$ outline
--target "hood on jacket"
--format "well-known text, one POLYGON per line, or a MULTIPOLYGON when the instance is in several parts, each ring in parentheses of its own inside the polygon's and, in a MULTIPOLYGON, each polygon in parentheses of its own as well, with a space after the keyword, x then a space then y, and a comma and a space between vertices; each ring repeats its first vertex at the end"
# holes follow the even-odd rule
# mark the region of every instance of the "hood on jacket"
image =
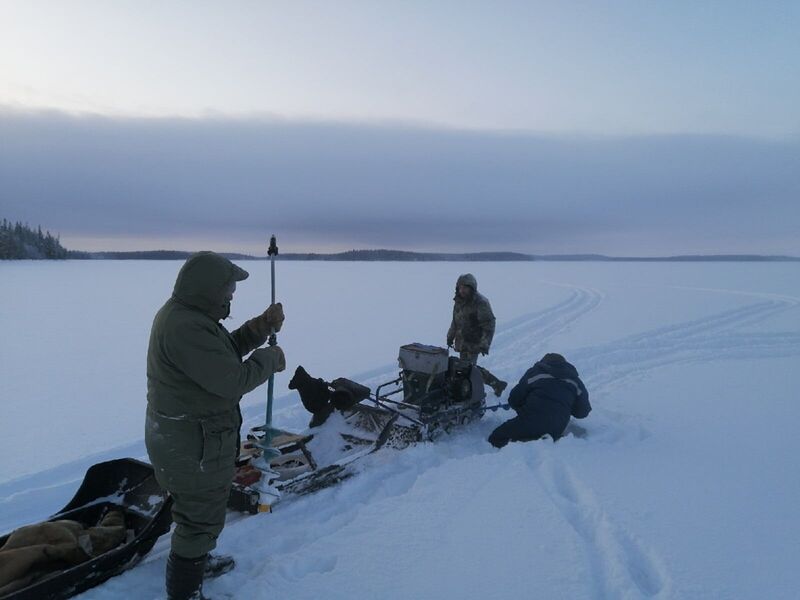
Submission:
POLYGON ((230 312, 229 290, 232 284, 247 278, 249 273, 234 264, 228 259, 216 253, 208 251, 202 251, 190 256, 183 265, 177 277, 173 292, 173 297, 182 303, 200 310, 215 320, 226 318, 230 312))
POLYGON ((578 377, 577 369, 565 359, 562 355, 555 353, 547 353, 535 364, 551 375, 557 378, 564 379, 574 379, 578 377))
POLYGON ((474 275, 470 273, 466 273, 459 276, 455 287, 456 297, 458 297, 458 289, 460 285, 464 285, 468 286, 472 288, 474 292, 478 291, 477 281, 474 275))

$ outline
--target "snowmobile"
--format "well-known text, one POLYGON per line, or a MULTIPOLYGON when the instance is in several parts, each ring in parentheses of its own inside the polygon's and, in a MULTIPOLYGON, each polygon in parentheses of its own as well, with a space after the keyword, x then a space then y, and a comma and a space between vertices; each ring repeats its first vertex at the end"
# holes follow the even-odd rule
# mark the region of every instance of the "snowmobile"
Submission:
POLYGON ((446 348, 414 343, 400 347, 398 360, 400 371, 398 377, 377 386, 374 393, 369 387, 345 378, 338 378, 329 383, 311 377, 299 366, 289 387, 298 389, 304 406, 313 414, 308 434, 299 435, 279 430, 273 431, 272 446, 280 452, 279 456, 266 461, 262 452, 264 435, 263 427, 251 429, 240 456, 229 503, 230 508, 250 513, 269 512, 277 502, 316 491, 348 478, 354 474, 356 462, 386 446, 401 449, 421 441, 432 441, 455 428, 480 418, 485 402, 484 382, 480 370, 469 362, 450 356, 446 348))
MULTIPOLYGON (((115 548, 74 566, 63 565, 57 570, 39 574, 22 587, 1 596, 2 600, 57 600, 70 597, 97 585, 137 564, 152 548, 159 536, 170 531, 172 498, 158 486, 151 465, 129 458, 124 458, 96 464, 88 469, 81 485, 70 502, 46 521, 73 520, 87 527, 95 526, 109 510, 122 511, 127 532, 125 540, 115 548)), ((5 545, 11 534, 0 536, 0 549, 5 545)))

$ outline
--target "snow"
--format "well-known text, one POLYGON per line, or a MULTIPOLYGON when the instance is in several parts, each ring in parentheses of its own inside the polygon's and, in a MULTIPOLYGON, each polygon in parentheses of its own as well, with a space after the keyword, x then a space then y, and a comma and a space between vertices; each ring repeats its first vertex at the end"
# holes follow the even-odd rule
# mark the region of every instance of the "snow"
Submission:
MULTIPOLYGON (((211 597, 254 598, 795 598, 800 576, 793 564, 800 548, 798 437, 800 414, 795 376, 800 366, 800 265, 794 263, 278 263, 278 298, 284 302, 288 321, 278 339, 287 354, 288 370, 276 378, 276 425, 302 431, 309 420, 296 395, 285 387, 298 363, 317 378, 347 377, 374 387, 395 374, 398 346, 412 341, 443 345, 452 305, 453 284, 460 273, 473 271, 498 316, 498 334, 484 365, 513 384, 544 351, 560 351, 576 365, 588 387, 594 410, 583 422, 589 436, 492 448, 484 439, 509 413, 499 411, 445 439, 399 451, 386 449, 365 459, 358 475, 329 490, 275 507, 274 514, 253 516, 231 514, 217 551, 234 554, 238 568, 206 586, 211 597)), ((151 318, 169 293, 180 263, 124 261, 25 262, 0 262, 5 293, 0 298, 0 389, 4 412, 0 427, 0 532, 48 516, 69 500, 90 463, 121 456, 143 457, 144 361, 151 318)), ((139 567, 81 595, 81 599, 161 598, 168 540, 165 535, 139 567)), ((270 293, 267 263, 240 263, 253 274, 236 292, 231 328, 263 309, 270 293)), ((243 401, 247 427, 263 421, 265 389, 256 390, 243 401)), ((335 442, 317 440, 319 453, 335 442)))

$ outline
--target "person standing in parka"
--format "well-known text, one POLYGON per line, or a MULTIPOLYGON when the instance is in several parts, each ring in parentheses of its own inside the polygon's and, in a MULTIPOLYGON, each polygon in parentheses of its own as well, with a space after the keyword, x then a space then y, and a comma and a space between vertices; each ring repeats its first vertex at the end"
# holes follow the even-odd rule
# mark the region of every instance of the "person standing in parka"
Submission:
MULTIPOLYGON (((460 358, 477 366, 478 355, 488 355, 495 330, 495 318, 488 299, 478 292, 477 281, 473 274, 461 274, 457 280, 454 300, 453 315, 450 327, 447 334, 447 346, 460 353, 460 358)), ((483 376, 484 382, 492 388, 496 396, 500 396, 507 386, 506 382, 500 380, 486 369, 478 366, 483 376)))
POLYGON ((510 441, 531 441, 549 434, 555 441, 562 436, 572 416, 581 419, 588 416, 591 409, 588 392, 575 367, 560 354, 548 353, 528 370, 509 394, 509 405, 517 412, 516 416, 497 427, 487 439, 496 448, 502 448, 510 441))
POLYGON ((173 498, 172 516, 176 525, 172 538, 166 573, 167 596, 169 600, 202 598, 203 573, 220 574, 233 567, 232 557, 208 556, 224 526, 226 507, 239 449, 239 433, 242 421, 239 404, 242 395, 263 384, 273 373, 285 370, 285 359, 280 346, 260 348, 272 331, 280 331, 284 318, 282 305, 276 304, 230 333, 219 321, 228 317, 236 283, 247 278, 249 273, 214 252, 199 252, 188 259, 179 272, 171 297, 156 314, 151 331, 147 359, 147 406, 145 442, 158 482, 173 498))

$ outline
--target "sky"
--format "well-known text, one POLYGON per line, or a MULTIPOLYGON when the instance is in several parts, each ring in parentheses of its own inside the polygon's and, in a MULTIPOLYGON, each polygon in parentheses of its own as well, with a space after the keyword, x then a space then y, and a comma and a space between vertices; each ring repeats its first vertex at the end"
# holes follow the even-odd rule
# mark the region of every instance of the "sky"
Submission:
POLYGON ((0 216, 57 231, 66 247, 85 250, 208 249, 261 254, 270 233, 279 234, 287 251, 327 251, 381 247, 436 251, 507 250, 542 254, 598 252, 609 254, 755 253, 800 255, 800 6, 795 2, 330 2, 53 2, 0 0, 0 216))

